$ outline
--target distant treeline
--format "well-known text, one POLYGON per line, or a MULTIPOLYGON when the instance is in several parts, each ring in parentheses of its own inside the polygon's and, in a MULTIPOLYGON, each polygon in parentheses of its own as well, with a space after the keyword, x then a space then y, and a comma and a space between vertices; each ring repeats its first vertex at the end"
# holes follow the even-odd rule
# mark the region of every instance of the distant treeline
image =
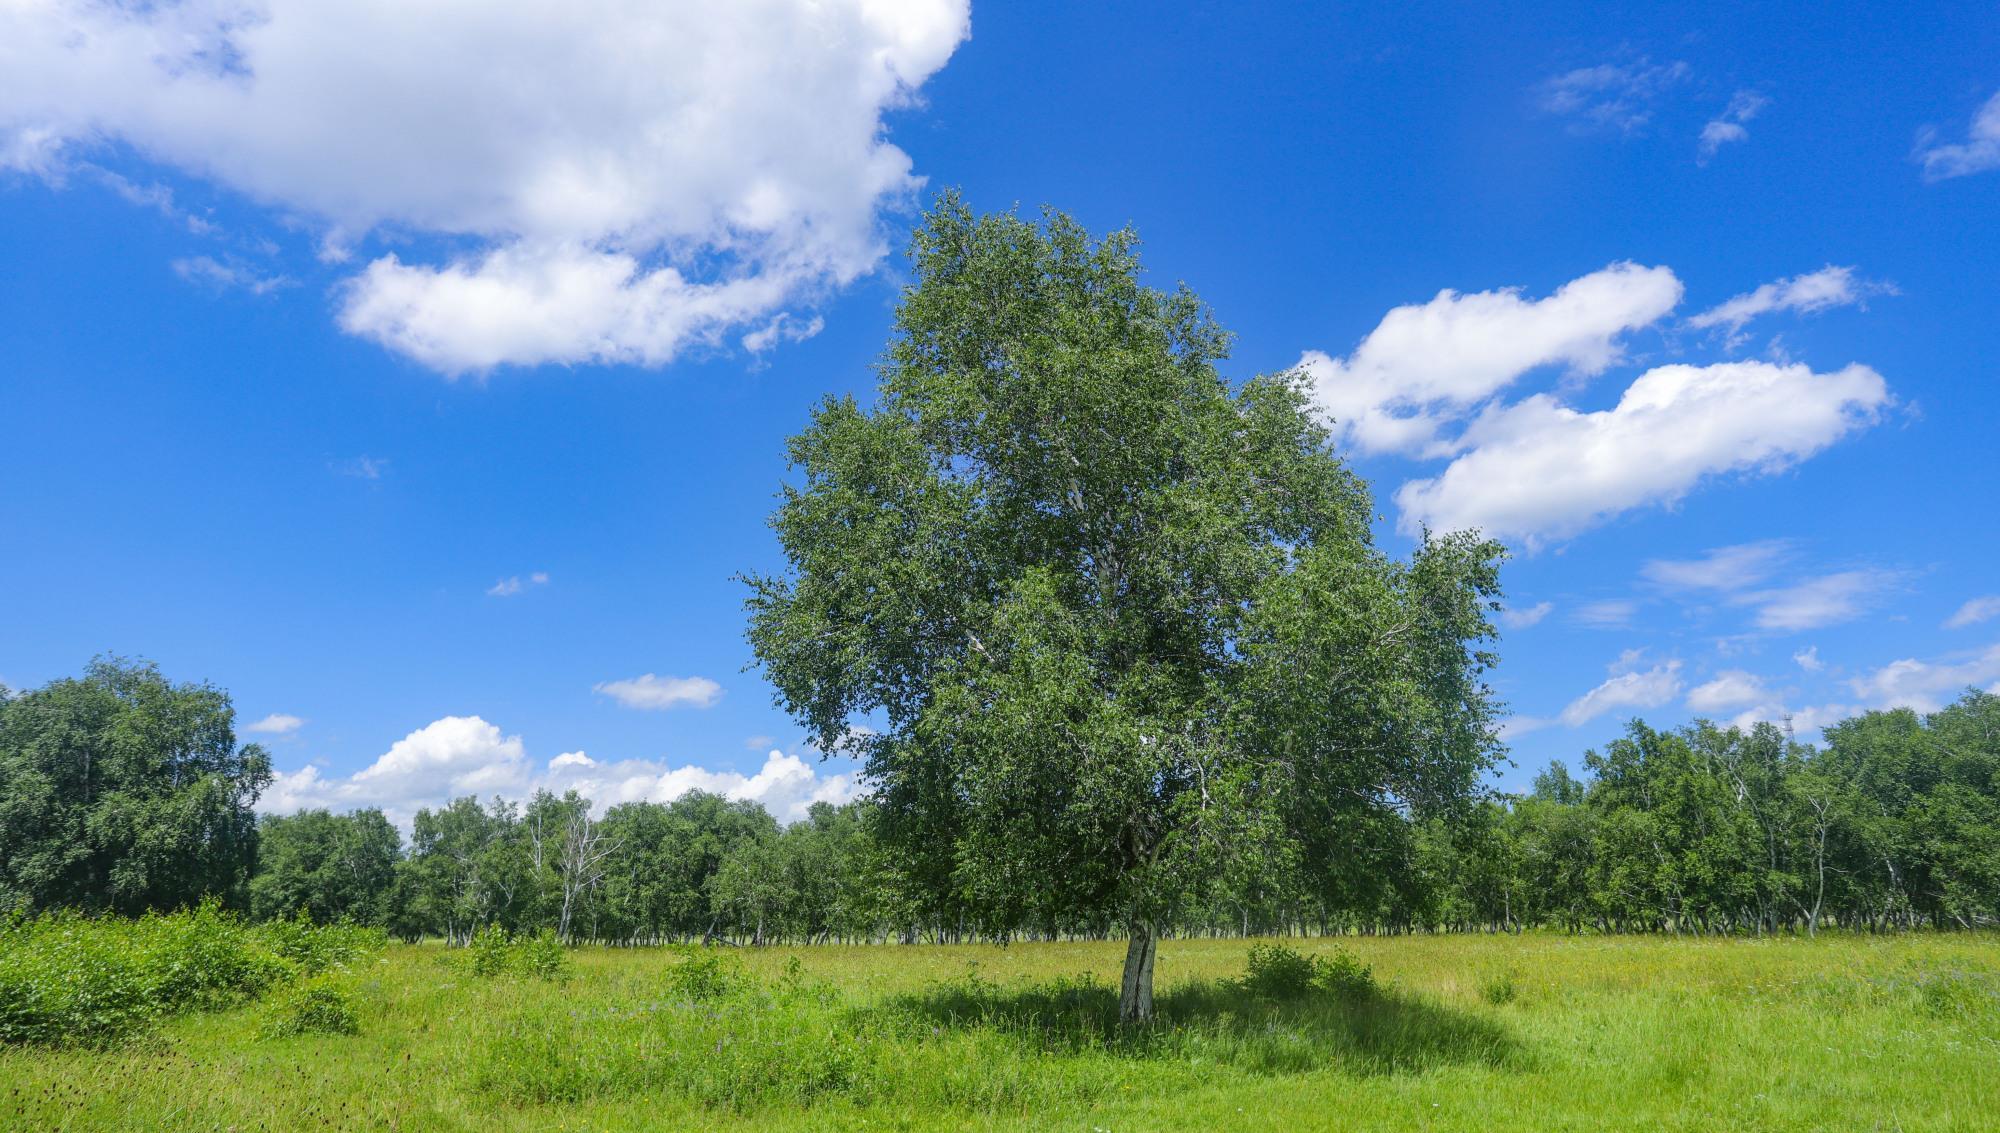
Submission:
MULTIPOLYGON (((409 844, 379 810, 254 818, 250 807, 271 778, 268 756, 255 745, 236 747, 227 696, 207 686, 169 684, 149 665, 99 661, 85 676, 0 700, 0 908, 136 912, 185 906, 211 894, 259 919, 295 914, 381 926, 404 937, 462 941, 487 924, 601 943, 988 940, 976 910, 922 885, 871 834, 870 804, 814 805, 802 821, 783 827, 759 805, 695 792, 670 803, 628 802, 597 813, 583 796, 540 793, 524 804, 467 798, 416 815, 409 844)), ((1342 875, 1278 883, 1271 875, 1226 868, 1174 911, 1166 930, 1180 935, 1515 930, 1718 933, 1975 927, 2000 922, 2000 696, 1973 691, 1940 713, 1872 712, 1827 728, 1822 747, 1797 743, 1768 723, 1745 730, 1701 723, 1665 732, 1634 722, 1624 737, 1584 757, 1587 779, 1553 764, 1524 796, 1492 796, 1454 814, 1384 822, 1356 831, 1342 875)), ((1047 923, 1027 936, 1114 936, 1115 923, 1047 923)))

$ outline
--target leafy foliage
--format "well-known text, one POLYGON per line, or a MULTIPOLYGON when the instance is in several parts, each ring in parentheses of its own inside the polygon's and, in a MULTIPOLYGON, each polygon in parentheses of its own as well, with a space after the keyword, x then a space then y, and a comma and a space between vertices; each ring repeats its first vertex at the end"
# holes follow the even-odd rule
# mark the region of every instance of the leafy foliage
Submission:
POLYGON ((1238 982, 1244 991, 1258 998, 1275 1001, 1295 1000, 1316 992, 1355 994, 1373 989, 1373 978, 1369 968, 1342 950, 1306 955, 1283 943, 1254 943, 1248 953, 1245 973, 1238 982))
POLYGON ((58 680, 15 697, 0 697, 0 906, 33 911, 64 908, 131 914, 184 907, 212 895, 240 908, 258 849, 251 805, 271 778, 269 758, 259 745, 236 746, 228 695, 208 685, 171 684, 150 664, 100 657, 81 678, 58 680))
POLYGON ((350 992, 339 982, 322 976, 303 981, 286 993, 275 1005, 263 1028, 263 1035, 274 1038, 321 1034, 356 1034, 360 1028, 359 1015, 350 992))
POLYGON ((147 1032, 163 1018, 185 1012, 223 1009, 255 998, 297 977, 361 960, 372 940, 348 928, 317 928, 301 921, 251 927, 209 901, 194 910, 129 919, 60 913, 13 919, 0 929, 0 1043, 103 1046, 147 1032))
POLYGON ((780 698, 823 751, 859 751, 877 789, 879 834, 921 899, 999 934, 1095 915, 1118 922, 1135 940, 1126 1008, 1148 1011, 1154 928, 1232 871, 1272 873, 1333 898, 1349 892, 1358 832, 1410 809, 1425 813, 1460 801, 1497 751, 1484 672, 1500 547, 1468 536, 1426 539, 1409 562, 1392 561, 1371 544, 1369 492, 1335 454, 1298 374, 1261 377, 1234 388, 1218 371, 1230 338, 1186 287, 1167 294, 1144 287, 1130 231, 1094 240, 1068 217, 978 216, 947 194, 912 238, 913 284, 903 296, 874 407, 831 398, 790 446, 801 477, 771 520, 791 570, 749 580, 750 642, 780 698))

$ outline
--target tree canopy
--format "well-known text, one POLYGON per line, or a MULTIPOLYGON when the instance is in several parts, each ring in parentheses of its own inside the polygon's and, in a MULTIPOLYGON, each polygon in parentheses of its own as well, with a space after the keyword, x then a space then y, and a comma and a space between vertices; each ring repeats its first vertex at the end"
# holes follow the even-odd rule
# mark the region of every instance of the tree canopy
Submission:
POLYGON ((1230 870, 1313 878, 1334 893, 1361 887, 1388 861, 1375 837, 1387 816, 1456 804, 1496 754, 1484 652, 1501 548, 1468 534, 1426 540, 1403 562, 1372 545, 1370 494, 1334 452, 1298 374, 1273 374, 1234 385, 1219 372, 1230 338, 1191 291, 1144 286, 1131 231, 1095 240, 1068 216, 977 215, 949 194, 927 215, 910 248, 914 279, 900 303, 874 406, 829 398, 789 447, 803 483, 787 487, 772 521, 790 570, 751 578, 749 638, 780 699, 824 751, 857 750, 875 787, 883 842, 929 897, 996 934, 1085 914, 1115 919, 1130 935, 1123 1014, 1149 1016, 1155 925, 1230 870))
POLYGON ((193 904, 205 895, 223 896, 239 906, 256 856, 256 820, 250 808, 271 777, 269 758, 259 745, 236 746, 233 711, 227 694, 208 685, 169 683, 152 664, 100 657, 78 678, 62 679, 12 698, 0 697, 0 905, 34 910, 63 907, 131 913, 193 904))

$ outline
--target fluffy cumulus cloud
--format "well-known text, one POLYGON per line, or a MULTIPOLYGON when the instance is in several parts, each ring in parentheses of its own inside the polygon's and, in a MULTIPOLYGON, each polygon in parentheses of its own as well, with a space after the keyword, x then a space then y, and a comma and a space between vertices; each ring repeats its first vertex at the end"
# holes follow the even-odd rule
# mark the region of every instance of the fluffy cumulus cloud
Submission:
POLYGON ((647 673, 638 677, 598 683, 593 689, 628 708, 647 710, 662 710, 684 705, 705 708, 716 703, 723 691, 718 683, 708 678, 663 676, 647 673))
POLYGON ((27 0, 0 6, 0 165, 53 179, 97 151, 130 152, 224 187, 319 229, 326 259, 344 261, 373 233, 432 238, 459 251, 439 259, 388 253, 361 267, 341 289, 340 325, 450 375, 511 363, 662 362, 740 329, 811 326, 777 317, 872 269, 884 253, 879 212, 918 186, 908 156, 884 139, 884 112, 906 105, 970 32, 966 0, 580 0, 576 3, 314 3, 307 0, 183 0, 144 4, 27 0))
POLYGON ((2000 693, 2000 643, 1980 651, 1929 661, 1908 658, 1897 660, 1850 681, 1853 691, 1871 706, 1880 708, 1907 707, 1926 712, 1937 710, 1971 687, 2000 693))
MULTIPOLYGON (((1635 378, 1611 408, 1585 412, 1568 403, 1584 382, 1625 361, 1632 333, 1664 324, 1684 295, 1683 283, 1669 268, 1618 262, 1534 299, 1516 287, 1469 293, 1444 290, 1427 302, 1396 307, 1344 357, 1308 349, 1297 363, 1337 438, 1362 455, 1393 454, 1450 464, 1434 475, 1405 482, 1396 493, 1400 530, 1481 528, 1487 534, 1534 546, 1567 538, 1628 510, 1676 503, 1706 479, 1726 473, 1759 474, 1787 468, 1875 420, 1894 402, 1882 375, 1859 363, 1826 373, 1787 360, 1658 365, 1635 378), (1528 374, 1559 369, 1566 379, 1555 390, 1520 396, 1510 390, 1528 374)), ((1777 310, 1808 313, 1861 302, 1894 287, 1862 278, 1850 267, 1832 267, 1766 284, 1687 320, 1693 329, 1719 329, 1735 347, 1749 321, 1777 310)))
POLYGON ((1927 180, 1935 181, 1978 173, 2000 168, 2000 93, 1995 93, 1976 113, 1964 142, 1921 145, 1916 156, 1927 180))
POLYGON ((1395 307, 1346 357, 1336 358, 1320 351, 1306 351, 1298 366, 1311 378, 1317 402, 1347 442, 1363 452, 1424 452, 1438 448, 1440 430, 1536 368, 1555 365, 1584 378, 1601 372, 1623 358, 1622 335, 1657 322, 1681 300, 1683 285, 1669 269, 1621 263, 1573 280, 1546 297, 1530 300, 1517 287, 1465 294, 1445 289, 1427 303, 1395 307))
POLYGON ((1863 305, 1870 296, 1897 294, 1893 284, 1860 278, 1854 267, 1829 265, 1817 271, 1764 284, 1752 291, 1735 296, 1719 305, 1689 318, 1688 325, 1696 329, 1724 328, 1735 340, 1748 322, 1762 315, 1782 311, 1809 314, 1840 306, 1863 305))
POLYGON ((1566 705, 1557 720, 1566 726, 1576 727, 1611 712, 1658 707, 1669 702, 1679 695, 1684 685, 1679 674, 1683 664, 1678 660, 1671 660, 1643 669, 1638 668, 1639 660, 1636 654, 1627 652, 1614 666, 1609 678, 1566 705))
POLYGON ((293 733, 303 726, 306 721, 302 717, 283 713, 273 713, 244 726, 243 731, 254 734, 283 735, 293 733))
POLYGON ((1695 712, 1708 715, 1758 704, 1768 696, 1762 678, 1743 670, 1727 670, 1690 690, 1686 699, 1687 706, 1695 712))
POLYGON ((1646 666, 1641 650, 1627 650, 1609 666, 1607 679, 1573 700, 1555 718, 1516 716, 1504 722, 1500 730, 1501 738, 1510 739, 1557 725, 1573 728, 1581 726, 1609 713, 1656 708, 1679 697, 1684 687, 1681 676, 1682 662, 1676 659, 1646 666))
POLYGON ((1746 361, 1703 366, 1676 364, 1653 368, 1635 380, 1612 409, 1580 412, 1545 394, 1489 409, 1469 425, 1462 440, 1467 450, 1436 476, 1407 482, 1396 492, 1401 530, 1478 528, 1493 536, 1520 540, 1531 546, 1568 537, 1635 507, 1674 504, 1707 478, 1727 473, 1766 474, 1792 466, 1873 421, 1893 402, 1883 377, 1864 365, 1818 374, 1804 365, 1746 361))
POLYGON ((633 800, 669 801, 695 790, 759 802, 782 821, 797 821, 814 802, 844 803, 855 797, 859 788, 852 774, 826 774, 797 756, 773 749, 753 775, 645 760, 599 761, 580 751, 559 754, 538 769, 529 759, 521 739, 476 716, 442 718, 406 736, 366 768, 349 777, 328 777, 315 765, 278 773, 257 804, 266 813, 291 813, 305 807, 377 807, 405 826, 417 810, 468 795, 525 798, 537 790, 578 790, 602 808, 633 800))
POLYGON ((845 803, 856 796, 858 787, 850 774, 821 774, 817 766, 797 756, 773 749, 755 774, 712 770, 693 765, 673 766, 646 759, 599 763, 578 752, 560 756, 550 764, 545 785, 556 791, 574 789, 593 800, 600 808, 630 801, 668 802, 694 790, 759 803, 782 822, 798 821, 814 802, 845 803))

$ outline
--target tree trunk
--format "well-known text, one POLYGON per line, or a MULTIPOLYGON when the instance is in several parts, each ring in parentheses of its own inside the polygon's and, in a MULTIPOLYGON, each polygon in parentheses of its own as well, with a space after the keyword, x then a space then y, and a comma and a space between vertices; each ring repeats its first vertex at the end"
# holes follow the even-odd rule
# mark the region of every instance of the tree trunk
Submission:
POLYGON ((1119 1017, 1122 1025, 1148 1024, 1153 1018, 1153 978, 1157 936, 1153 925, 1133 925, 1130 931, 1127 954, 1121 985, 1119 1017))

